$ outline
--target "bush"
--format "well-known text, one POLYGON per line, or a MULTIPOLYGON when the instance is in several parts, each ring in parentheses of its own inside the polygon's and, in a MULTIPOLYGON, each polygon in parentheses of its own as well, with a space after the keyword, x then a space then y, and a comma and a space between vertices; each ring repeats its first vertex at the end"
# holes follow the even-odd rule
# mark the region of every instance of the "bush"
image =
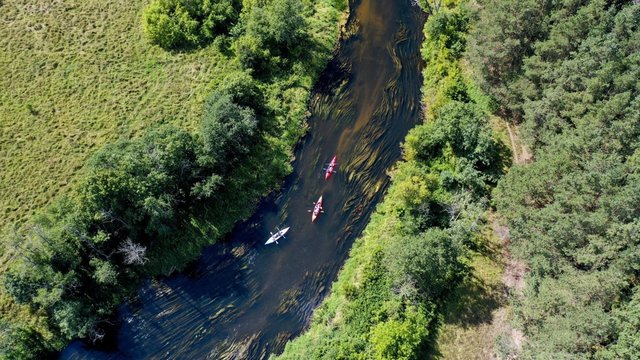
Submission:
POLYGON ((45 355, 53 356, 53 349, 46 346, 46 342, 38 332, 31 328, 19 325, 11 325, 0 319, 0 341, 3 345, 0 349, 0 359, 5 359, 9 360, 16 359, 27 360, 34 359, 49 358, 45 355))
POLYGON ((244 30, 244 34, 238 41, 236 45, 236 53, 240 62, 245 69, 252 69, 259 75, 263 75, 273 68, 282 65, 285 61, 290 62, 300 57, 300 53, 307 42, 306 21, 303 15, 305 8, 302 2, 298 0, 273 0, 265 6, 253 6, 248 15, 244 30))
POLYGON ((464 12, 443 10, 430 16, 430 20, 427 22, 425 31, 430 40, 425 46, 434 45, 448 50, 451 57, 456 59, 460 57, 466 48, 466 38, 469 22, 468 16, 464 12))
MULTIPOLYGON (((265 117, 268 113, 265 95, 258 85, 257 81, 246 71, 237 71, 233 72, 230 72, 218 86, 215 93, 220 94, 227 94, 231 96, 231 101, 241 107, 252 109, 255 111, 256 118, 265 117)), ((211 97, 220 95, 213 95, 212 93, 211 97)))
POLYGON ((240 6, 237 0, 155 0, 143 11, 143 20, 144 32, 151 42, 167 50, 185 48, 190 48, 204 45, 210 42, 218 35, 226 33, 237 20, 240 6))
POLYGON ((257 122, 254 110, 239 105, 234 102, 231 95, 226 93, 216 92, 206 100, 200 129, 203 145, 199 158, 200 163, 224 171, 228 162, 233 162, 240 156, 247 153, 257 129, 257 122))
POLYGON ((419 359, 429 334, 430 324, 430 317, 425 316, 425 311, 413 308, 409 308, 405 314, 406 318, 402 321, 393 319, 376 325, 371 329, 371 342, 374 349, 374 358, 382 360, 406 360, 419 359))
POLYGON ((446 231, 436 228, 432 228, 416 236, 406 236, 402 242, 393 242, 386 257, 386 263, 389 270, 399 287, 405 282, 414 285, 425 299, 430 302, 436 302, 444 297, 446 290, 451 290, 451 284, 457 283, 466 272, 466 268, 459 260, 462 256, 461 244, 454 243, 446 231))
POLYGON ((408 135, 404 151, 409 159, 415 158, 421 161, 428 163, 446 158, 447 152, 451 151, 457 160, 455 166, 449 171, 455 171, 455 167, 462 169, 466 172, 480 171, 484 174, 478 174, 482 180, 495 184, 502 172, 503 165, 501 155, 501 149, 497 142, 493 139, 491 130, 488 125, 488 117, 478 105, 471 103, 465 103, 458 101, 450 101, 436 112, 434 121, 414 128, 408 135), (460 166, 467 163, 469 166, 460 166))

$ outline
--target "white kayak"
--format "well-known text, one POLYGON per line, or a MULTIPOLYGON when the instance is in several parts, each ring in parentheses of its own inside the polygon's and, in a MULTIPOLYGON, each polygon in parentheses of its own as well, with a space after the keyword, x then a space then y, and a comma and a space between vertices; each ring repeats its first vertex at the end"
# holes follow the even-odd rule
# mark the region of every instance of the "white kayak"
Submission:
POLYGON ((290 228, 291 227, 288 227, 281 230, 280 230, 276 233, 271 233, 272 236, 266 241, 265 245, 267 245, 275 242, 276 244, 279 242, 277 242, 280 238, 284 238, 284 236, 286 233, 290 228))

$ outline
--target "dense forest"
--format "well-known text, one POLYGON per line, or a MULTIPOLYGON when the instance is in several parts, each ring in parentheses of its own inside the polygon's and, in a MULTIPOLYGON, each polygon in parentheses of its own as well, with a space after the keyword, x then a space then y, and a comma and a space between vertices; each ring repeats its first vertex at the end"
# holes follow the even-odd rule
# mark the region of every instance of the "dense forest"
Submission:
POLYGON ((638 234, 640 213, 640 143, 640 4, 630 1, 487 1, 471 36, 470 61, 477 67, 480 80, 496 101, 497 109, 509 121, 518 124, 534 156, 533 164, 514 167, 497 187, 495 197, 497 209, 506 219, 511 231, 513 252, 527 263, 528 269, 524 294, 512 300, 516 308, 516 320, 526 336, 523 357, 546 359, 636 359, 640 357, 640 291, 637 286, 640 273, 640 238, 638 234))
POLYGON ((338 22, 347 4, 341 1, 315 1, 281 0, 263 1, 153 0, 144 11, 140 20, 146 40, 178 55, 199 47, 216 46, 226 53, 230 68, 204 99, 202 114, 193 130, 169 124, 157 124, 148 128, 139 136, 107 144, 95 152, 85 164, 73 189, 57 199, 22 226, 6 232, 1 244, 12 256, 1 276, 3 313, 0 322, 0 358, 15 359, 39 358, 60 349, 68 340, 79 337, 94 341, 100 340, 116 306, 129 296, 145 276, 170 273, 198 255, 203 246, 214 242, 239 220, 249 215, 260 196, 277 187, 289 171, 292 148, 305 131, 306 102, 312 85, 331 54, 337 37, 338 22))

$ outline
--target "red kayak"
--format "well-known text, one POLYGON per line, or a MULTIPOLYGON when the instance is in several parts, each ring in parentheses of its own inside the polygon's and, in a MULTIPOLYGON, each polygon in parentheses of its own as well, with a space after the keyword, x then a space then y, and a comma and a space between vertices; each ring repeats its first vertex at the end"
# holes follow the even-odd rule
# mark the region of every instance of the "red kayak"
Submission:
POLYGON ((325 180, 328 180, 332 175, 332 174, 336 172, 335 167, 336 169, 337 163, 337 156, 334 156, 333 158, 326 169, 325 176, 325 180))
POLYGON ((322 196, 320 196, 320 198, 318 200, 315 204, 312 214, 312 222, 314 222, 322 211, 323 210, 322 206, 322 202, 323 202, 322 196))

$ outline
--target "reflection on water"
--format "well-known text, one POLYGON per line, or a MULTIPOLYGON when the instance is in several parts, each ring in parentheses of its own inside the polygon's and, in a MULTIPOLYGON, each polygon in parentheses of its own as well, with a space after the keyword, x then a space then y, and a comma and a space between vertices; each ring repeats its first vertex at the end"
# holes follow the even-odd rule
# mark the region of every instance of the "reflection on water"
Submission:
POLYGON ((380 199, 388 182, 386 172, 400 156, 400 143, 409 129, 418 122, 421 78, 419 52, 423 16, 406 0, 363 0, 352 5, 350 26, 357 29, 355 35, 342 41, 339 51, 321 78, 310 100, 310 131, 297 150, 293 174, 288 177, 282 191, 265 199, 253 217, 237 226, 227 243, 208 247, 190 271, 165 279, 148 281, 140 290, 137 298, 120 309, 121 325, 114 350, 102 351, 87 348, 79 341, 70 345, 60 356, 65 359, 105 358, 214 359, 265 358, 272 352, 279 353, 289 339, 300 333, 329 289, 355 238, 360 235, 375 205, 380 199), (262 245, 275 226, 292 227, 279 245, 262 245), (323 180, 322 167, 335 153, 338 157, 338 172, 328 181, 323 180), (313 225, 307 210, 323 194, 325 212, 313 225))

